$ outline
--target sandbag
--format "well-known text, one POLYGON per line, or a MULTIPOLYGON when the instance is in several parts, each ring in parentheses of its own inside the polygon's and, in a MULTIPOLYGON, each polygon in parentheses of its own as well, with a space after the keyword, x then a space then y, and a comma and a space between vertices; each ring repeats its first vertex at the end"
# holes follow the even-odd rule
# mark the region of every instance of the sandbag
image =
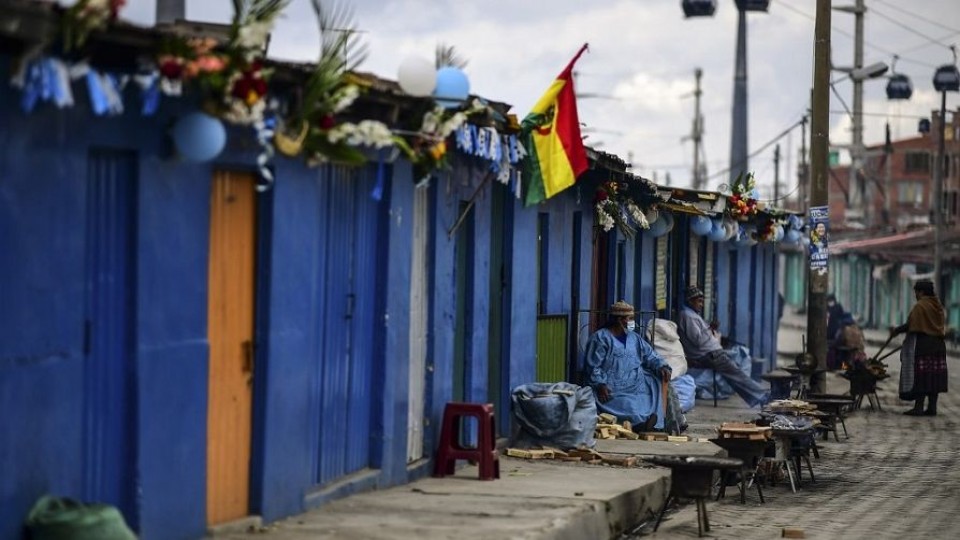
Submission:
POLYGON ((688 366, 683 348, 679 338, 676 323, 667 319, 655 319, 655 324, 648 325, 647 338, 648 343, 652 343, 655 350, 670 366, 672 370, 671 380, 675 380, 687 373, 688 366))
POLYGON ((686 374, 670 382, 671 386, 675 391, 680 402, 681 411, 684 413, 688 412, 694 408, 696 397, 696 391, 697 387, 696 382, 693 376, 689 374, 686 374))
POLYGON ((597 410, 592 388, 563 382, 557 383, 531 383, 518 386, 511 392, 511 408, 515 426, 510 443, 513 448, 533 448, 547 446, 562 449, 582 447, 592 448, 595 444, 594 433, 597 421, 597 410))
POLYGON ((36 502, 28 514, 25 524, 32 540, 136 540, 136 536, 128 527, 121 513, 115 507, 103 504, 86 504, 70 499, 45 495, 36 502))

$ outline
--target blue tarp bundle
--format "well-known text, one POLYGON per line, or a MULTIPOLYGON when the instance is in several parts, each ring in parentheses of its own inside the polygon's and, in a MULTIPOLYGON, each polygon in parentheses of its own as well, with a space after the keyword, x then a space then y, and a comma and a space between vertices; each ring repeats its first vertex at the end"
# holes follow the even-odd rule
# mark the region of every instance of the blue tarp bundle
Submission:
MULTIPOLYGON (((698 399, 713 400, 713 370, 709 369, 697 369, 690 367, 687 374, 694 376, 696 386, 696 396, 698 399)), ((749 350, 746 346, 738 345, 725 349, 733 362, 749 377, 752 375, 752 361, 749 350)), ((723 377, 718 375, 717 380, 717 399, 726 399, 734 394, 733 388, 727 383, 723 377)))
POLYGON ((695 404, 697 384, 693 376, 688 373, 671 381, 671 385, 676 393, 679 400, 681 409, 683 413, 688 412, 693 409, 695 404))
POLYGON ((516 428, 510 445, 518 448, 551 447, 563 449, 595 446, 594 433, 597 421, 597 410, 592 389, 586 386, 582 387, 569 383, 560 382, 556 383, 531 383, 518 386, 512 391, 511 398, 512 412, 516 428))

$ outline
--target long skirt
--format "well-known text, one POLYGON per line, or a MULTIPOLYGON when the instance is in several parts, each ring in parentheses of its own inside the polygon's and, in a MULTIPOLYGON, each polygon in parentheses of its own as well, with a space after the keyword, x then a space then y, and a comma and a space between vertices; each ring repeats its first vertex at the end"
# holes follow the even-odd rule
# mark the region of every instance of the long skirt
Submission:
POLYGON ((905 400, 914 400, 928 394, 947 392, 947 370, 945 342, 943 338, 912 332, 907 334, 901 350, 901 368, 899 389, 900 399, 905 400))

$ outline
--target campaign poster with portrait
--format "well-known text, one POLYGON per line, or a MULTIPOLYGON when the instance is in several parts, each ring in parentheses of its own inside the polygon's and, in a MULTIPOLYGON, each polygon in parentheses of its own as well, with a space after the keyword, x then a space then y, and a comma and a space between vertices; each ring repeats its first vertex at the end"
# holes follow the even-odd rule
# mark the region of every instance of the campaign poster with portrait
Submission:
POLYGON ((829 215, 827 206, 821 206, 817 207, 811 207, 808 214, 809 220, 809 251, 810 269, 820 274, 825 274, 828 268, 829 240, 829 215))

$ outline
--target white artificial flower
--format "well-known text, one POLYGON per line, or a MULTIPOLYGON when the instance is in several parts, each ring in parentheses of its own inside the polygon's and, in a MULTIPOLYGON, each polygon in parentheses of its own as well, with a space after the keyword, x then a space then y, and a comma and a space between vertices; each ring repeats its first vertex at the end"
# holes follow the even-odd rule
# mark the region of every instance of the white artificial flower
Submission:
POLYGON ((355 85, 348 85, 337 92, 335 96, 335 103, 333 109, 334 114, 341 112, 351 106, 360 95, 360 89, 355 85))
POLYGON ((237 37, 237 43, 240 47, 250 49, 261 49, 264 45, 273 27, 273 21, 269 20, 246 24, 240 27, 237 37))
POLYGON ((626 207, 629 214, 634 221, 640 228, 645 229, 649 229, 650 225, 646 218, 646 217, 637 205, 631 201, 627 203, 626 207))

